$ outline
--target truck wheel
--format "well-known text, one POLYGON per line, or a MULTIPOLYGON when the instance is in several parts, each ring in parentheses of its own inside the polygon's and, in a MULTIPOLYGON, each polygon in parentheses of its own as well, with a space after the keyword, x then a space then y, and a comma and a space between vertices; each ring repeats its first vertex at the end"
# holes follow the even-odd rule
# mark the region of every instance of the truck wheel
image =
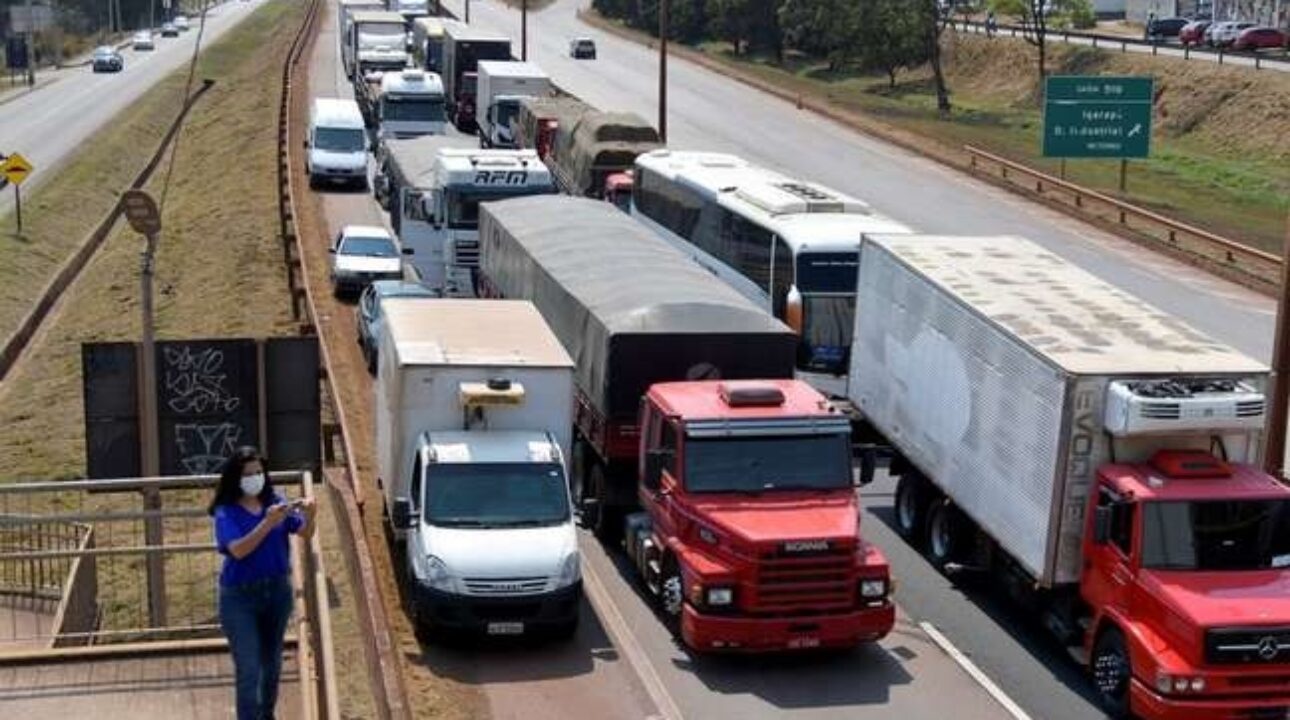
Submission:
POLYGON ((675 635, 679 636, 681 617, 684 601, 684 590, 681 575, 677 563, 670 555, 663 559, 662 571, 657 599, 658 607, 669 630, 675 635))
POLYGON ((928 557, 938 569, 944 570, 946 565, 957 560, 961 557, 965 533, 965 521, 959 510, 946 498, 932 504, 927 514, 926 551, 928 557))
POLYGON ((1090 663, 1090 667, 1103 711, 1111 718, 1118 720, 1130 718, 1129 687, 1131 679, 1131 665, 1122 634, 1117 628, 1109 628, 1100 635, 1096 641, 1090 663))
POLYGON ((896 490, 894 508, 896 530, 901 537, 916 546, 922 538, 928 509, 928 491, 925 480, 913 473, 907 473, 900 476, 896 490))

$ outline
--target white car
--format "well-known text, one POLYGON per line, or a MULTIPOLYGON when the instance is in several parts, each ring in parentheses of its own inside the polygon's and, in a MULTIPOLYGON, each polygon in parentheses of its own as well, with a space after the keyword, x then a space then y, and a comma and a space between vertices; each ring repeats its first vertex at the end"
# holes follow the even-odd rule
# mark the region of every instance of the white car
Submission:
POLYGON ((134 50, 155 50, 155 41, 151 32, 146 30, 135 32, 132 39, 132 46, 134 50))
POLYGON ((176 15, 173 21, 173 25, 180 31, 187 31, 190 27, 188 18, 183 15, 176 15))
POLYGON ((403 278, 402 255, 411 253, 410 249, 402 250, 396 239, 384 228, 375 226, 345 225, 337 235, 329 251, 332 255, 331 262, 331 279, 336 296, 360 293, 370 283, 379 280, 397 280, 403 278))
POLYGON ((1208 37, 1211 45, 1215 47, 1228 47, 1233 43, 1243 30, 1254 27, 1254 23, 1238 21, 1224 21, 1214 24, 1209 30, 1208 37))

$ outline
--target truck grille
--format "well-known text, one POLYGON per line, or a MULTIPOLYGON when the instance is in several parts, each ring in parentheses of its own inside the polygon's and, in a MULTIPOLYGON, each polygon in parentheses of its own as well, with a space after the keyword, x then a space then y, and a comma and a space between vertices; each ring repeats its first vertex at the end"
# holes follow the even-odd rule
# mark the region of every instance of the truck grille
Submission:
POLYGON ((521 578, 467 578, 463 580, 467 594, 476 595, 509 596, 542 593, 547 587, 547 577, 523 577, 521 578))
POLYGON ((480 253, 478 240, 471 240, 459 239, 454 241, 453 248, 453 264, 462 267, 477 268, 480 264, 480 253))
POLYGON ((1290 662, 1290 627, 1275 627, 1271 628, 1219 628, 1206 630, 1205 639, 1205 663, 1218 665, 1283 663, 1290 662))
POLYGON ((750 608, 753 612, 777 614, 803 615, 829 611, 848 610, 854 606, 856 589, 853 574, 854 559, 852 550, 848 548, 844 551, 836 550, 799 557, 788 556, 780 552, 763 554, 758 562, 755 594, 750 608))

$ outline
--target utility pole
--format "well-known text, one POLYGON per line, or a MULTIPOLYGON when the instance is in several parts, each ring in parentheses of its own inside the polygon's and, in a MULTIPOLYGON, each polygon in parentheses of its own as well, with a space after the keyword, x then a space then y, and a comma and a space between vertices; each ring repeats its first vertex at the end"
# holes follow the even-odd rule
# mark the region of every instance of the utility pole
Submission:
POLYGON ((659 69, 659 82, 658 131, 663 144, 667 144, 667 47, 669 27, 669 14, 670 0, 661 0, 659 11, 659 30, 660 46, 659 69))
MULTIPOLYGON (((161 228, 161 219, 156 203, 148 193, 140 190, 129 190, 121 196, 121 204, 132 229, 146 237, 146 245, 141 257, 141 329, 140 386, 141 434, 140 450, 142 473, 145 478, 154 478, 160 475, 160 464, 153 298, 154 257, 161 228)), ((163 556, 159 550, 148 552, 147 569, 149 604, 149 619, 153 627, 166 626, 167 606, 163 556)), ((162 507, 160 493, 156 487, 146 487, 143 492, 144 509, 150 513, 145 520, 145 542, 149 547, 160 548, 164 543, 164 528, 159 513, 162 507)))
POLYGON ((528 0, 522 0, 521 25, 521 61, 527 61, 527 24, 528 0))
POLYGON ((1273 364, 1272 400, 1268 422, 1264 466, 1267 473, 1284 478, 1284 463, 1286 447, 1287 423, 1290 419, 1290 212, 1287 212, 1286 237, 1283 247, 1281 285, 1275 329, 1273 364))
POLYGON ((27 82, 29 86, 34 86, 35 82, 35 45, 34 41, 35 21, 32 0, 26 0, 27 26, 25 36, 27 60, 27 82))
POLYGON ((464 21, 466 24, 470 24, 470 14, 471 0, 465 0, 465 4, 464 21))

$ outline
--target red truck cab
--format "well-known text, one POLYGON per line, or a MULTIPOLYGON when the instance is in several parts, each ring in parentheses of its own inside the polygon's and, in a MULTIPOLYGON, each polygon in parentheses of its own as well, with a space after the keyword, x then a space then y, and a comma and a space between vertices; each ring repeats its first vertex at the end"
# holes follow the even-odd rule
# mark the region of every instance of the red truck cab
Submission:
POLYGON ((895 616, 888 563, 879 549, 861 537, 858 500, 854 484, 848 419, 808 384, 795 380, 674 382, 654 384, 642 400, 638 495, 643 511, 627 516, 625 545, 662 613, 689 647, 702 651, 771 651, 850 646, 884 637, 893 628, 895 616))
POLYGON ((606 175, 603 199, 630 214, 634 183, 634 174, 632 170, 622 171, 606 175))
POLYGON ((1113 716, 1194 720, 1290 717, 1290 489, 1255 466, 1222 462, 1206 451, 1161 451, 1142 464, 1109 464, 1099 470, 1086 515, 1080 594, 1092 618, 1085 640, 1091 670, 1105 709, 1113 716))

